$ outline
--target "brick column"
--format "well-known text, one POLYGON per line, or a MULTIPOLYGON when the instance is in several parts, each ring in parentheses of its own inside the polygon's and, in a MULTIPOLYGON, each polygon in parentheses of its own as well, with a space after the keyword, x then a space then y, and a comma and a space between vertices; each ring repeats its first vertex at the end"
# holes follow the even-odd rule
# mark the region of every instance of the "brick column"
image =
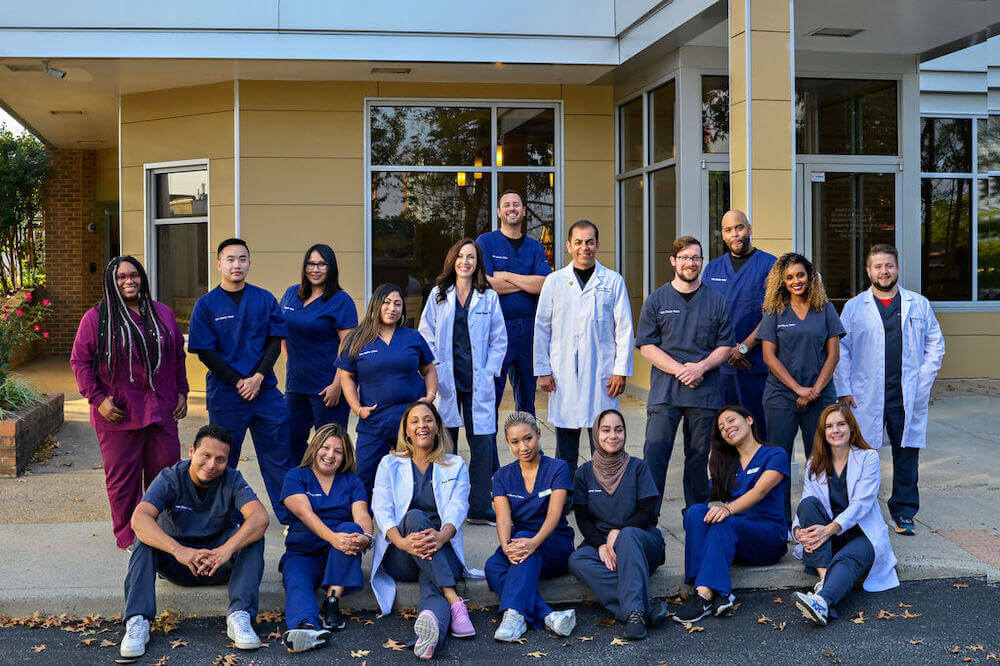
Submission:
POLYGON ((46 352, 56 354, 66 354, 70 352, 78 324, 84 312, 99 300, 101 272, 106 261, 102 212, 95 200, 96 172, 96 155, 95 151, 50 149, 51 174, 46 187, 46 202, 43 220, 45 235, 45 264, 47 297, 52 301, 54 310, 49 326, 51 336, 46 352), (88 229, 90 224, 96 225, 95 232, 88 229))

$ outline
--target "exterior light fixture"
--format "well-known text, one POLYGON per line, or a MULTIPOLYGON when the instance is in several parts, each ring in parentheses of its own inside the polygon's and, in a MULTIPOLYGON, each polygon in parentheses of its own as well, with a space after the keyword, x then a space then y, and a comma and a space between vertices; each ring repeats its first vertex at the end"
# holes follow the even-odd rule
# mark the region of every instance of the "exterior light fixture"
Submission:
POLYGON ((457 172, 457 184, 460 188, 466 186, 466 172, 457 172))
POLYGON ((503 166, 503 149, 501 145, 498 145, 496 149, 496 166, 503 166))
MULTIPOLYGON (((483 163, 482 158, 475 158, 474 162, 474 166, 481 167, 483 163)), ((474 172, 474 179, 478 180, 482 178, 482 172, 474 172)))
POLYGON ((53 77, 58 79, 62 79, 66 77, 66 72, 62 70, 55 68, 51 67, 48 60, 44 60, 42 69, 46 73, 53 77))

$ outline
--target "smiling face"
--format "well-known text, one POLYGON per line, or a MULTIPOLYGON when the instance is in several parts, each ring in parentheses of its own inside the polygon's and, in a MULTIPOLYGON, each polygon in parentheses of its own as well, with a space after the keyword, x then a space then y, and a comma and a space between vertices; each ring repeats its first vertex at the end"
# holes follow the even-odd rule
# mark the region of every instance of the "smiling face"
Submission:
POLYGON ((498 204, 497 213, 502 223, 514 227, 520 227, 525 217, 525 211, 523 203, 519 195, 515 193, 507 193, 502 196, 498 204))
POLYGON ((599 249, 599 245, 594 228, 585 224, 573 229, 571 237, 566 244, 566 248, 572 259, 573 267, 583 270, 593 267, 596 262, 596 255, 599 249))
POLYGON ((850 427, 844 415, 838 410, 833 410, 828 415, 824 427, 824 436, 828 444, 835 450, 848 447, 850 443, 851 435, 850 427))
POLYGON ((793 296, 805 298, 808 294, 808 287, 809 279, 808 274, 804 266, 796 263, 789 266, 786 270, 783 277, 784 284, 789 293, 793 296))
POLYGON ((622 450, 625 445, 625 427, 623 422, 619 415, 615 413, 609 413, 604 416, 598 425, 597 432, 597 444, 607 453, 616 453, 622 450))
POLYGON ((326 283, 329 267, 326 261, 320 253, 314 250, 310 254, 305 266, 307 279, 312 286, 321 286, 326 283))
POLYGON ((189 448, 190 465, 189 474, 196 486, 205 487, 220 476, 225 471, 228 461, 229 447, 226 443, 209 436, 205 436, 199 442, 197 448, 193 445, 189 448))
POLYGON ((393 291, 388 294, 383 301, 380 307, 380 323, 387 326, 396 326, 398 323, 403 311, 403 301, 399 291, 393 291))
POLYGON ((751 426, 753 422, 753 417, 745 417, 736 412, 727 410, 721 413, 717 422, 717 426, 720 432, 722 439, 728 444, 734 446, 742 444, 747 438, 752 436, 751 426))
POLYGON ((899 267, 893 255, 886 253, 879 253, 869 256, 867 266, 867 273, 873 285, 879 290, 883 292, 889 292, 896 286, 899 276, 899 267))
POLYGON ((241 284, 245 281, 250 267, 250 259, 248 249, 242 245, 229 245, 223 249, 218 258, 217 264, 217 268, 223 280, 230 283, 241 284))
POLYGON ((406 418, 406 435, 414 448, 429 452, 433 449, 438 432, 437 420, 428 406, 420 404, 412 408, 406 418))
POLYGON ((320 474, 329 476, 338 472, 343 465, 345 456, 344 449, 344 442, 338 437, 328 437, 316 452, 316 456, 313 465, 313 469, 320 474))
POLYGON ((130 262, 122 261, 119 264, 115 272, 115 278, 116 286, 124 301, 128 303, 137 301, 139 297, 141 286, 141 276, 138 271, 137 267, 130 262))
POLYGON ((699 244, 691 244, 679 251, 676 256, 670 256, 670 262, 674 269, 677 277, 681 280, 688 283, 695 282, 699 278, 703 262, 702 249, 699 244))
POLYGON ((539 435, 531 426, 525 423, 519 423, 507 428, 505 435, 512 453, 516 459, 522 462, 532 462, 538 458, 539 454, 539 435))
POLYGON ((472 243, 467 243, 460 249, 455 261, 454 267, 458 278, 466 278, 471 279, 477 266, 478 254, 476 247, 472 243))
POLYGON ((729 211, 723 217, 721 224, 721 232, 723 240, 730 253, 736 256, 744 256, 751 248, 751 227, 745 216, 740 211, 729 211))

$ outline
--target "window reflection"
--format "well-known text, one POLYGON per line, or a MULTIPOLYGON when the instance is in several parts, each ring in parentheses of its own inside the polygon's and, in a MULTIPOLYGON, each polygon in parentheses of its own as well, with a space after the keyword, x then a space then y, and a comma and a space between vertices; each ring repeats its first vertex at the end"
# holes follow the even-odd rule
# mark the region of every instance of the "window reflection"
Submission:
POLYGON ((726 171, 709 171, 708 196, 709 226, 709 257, 714 259, 727 252, 721 233, 721 219, 730 208, 730 173, 726 171))
POLYGON ((157 173, 154 178, 155 198, 155 216, 159 219, 187 217, 202 217, 208 215, 208 196, 207 192, 208 172, 204 169, 190 171, 180 171, 157 173))
POLYGON ((650 94, 650 128, 653 154, 652 163, 675 158, 674 126, 675 82, 671 81, 656 89, 650 94))
POLYGON ((978 216, 978 268, 977 272, 978 282, 978 299, 983 300, 1000 300, 1000 177, 991 177, 987 179, 979 179, 978 216))
POLYGON ((491 164, 490 135, 491 109, 478 107, 405 106, 372 106, 370 111, 371 165, 455 166, 491 164))
POLYGON ((702 139, 703 153, 729 153, 729 84, 727 76, 702 76, 702 139))
POLYGON ((921 124, 921 171, 926 172, 959 173, 968 173, 972 171, 972 123, 970 119, 947 118, 923 118, 921 124))
POLYGON ((898 150, 897 85, 895 81, 810 78, 797 78, 795 107, 796 139, 796 151, 802 154, 897 155, 898 150))
POLYGON ((643 166, 643 140, 642 117, 642 97, 639 97, 619 107, 619 112, 621 163, 621 171, 626 172, 643 166))
POLYGON ((156 298, 172 309, 182 332, 187 333, 191 315, 196 300, 208 291, 208 237, 207 222, 178 224, 161 224, 156 226, 156 298))
POLYGON ((651 252, 653 280, 652 288, 656 288, 673 279, 674 272, 669 260, 673 241, 677 235, 677 202, 675 168, 671 166, 657 171, 651 175, 652 197, 651 252))
POLYGON ((554 166, 554 143, 555 139, 554 124, 554 110, 550 108, 497 108, 497 122, 498 156, 503 156, 498 161, 498 166, 554 166))
POLYGON ((971 252, 971 214, 972 210, 971 179, 957 178, 924 178, 921 182, 922 244, 922 293, 931 300, 971 300, 972 257, 971 252))
POLYGON ((523 195, 526 209, 524 233, 540 241, 545 249, 547 259, 551 267, 555 267, 555 200, 554 193, 555 179, 553 173, 501 172, 498 177, 498 191, 502 192, 508 189, 515 189, 523 195))
POLYGON ((623 265, 619 268, 624 278, 631 305, 633 321, 637 322, 644 296, 643 261, 643 180, 641 175, 621 181, 621 236, 623 265))

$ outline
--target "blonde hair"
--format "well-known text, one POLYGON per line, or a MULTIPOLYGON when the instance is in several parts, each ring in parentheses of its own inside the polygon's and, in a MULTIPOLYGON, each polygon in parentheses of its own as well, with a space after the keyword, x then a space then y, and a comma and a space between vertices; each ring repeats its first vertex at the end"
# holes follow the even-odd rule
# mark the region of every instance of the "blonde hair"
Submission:
POLYGON ((541 431, 536 418, 528 412, 520 411, 514 411, 505 420, 503 427, 505 437, 510 428, 520 425, 527 425, 535 432, 536 436, 541 436, 541 431))
POLYGON ((310 467, 314 464, 318 451, 329 438, 337 438, 342 441, 344 448, 344 456, 339 469, 335 470, 338 473, 343 472, 354 473, 356 469, 356 456, 352 440, 346 429, 336 423, 330 423, 318 428, 310 440, 300 464, 301 467, 310 467))
POLYGON ((764 314, 780 314, 784 312, 790 301, 790 294, 784 282, 784 275, 790 267, 797 264, 802 265, 807 275, 808 281, 807 291, 809 308, 818 311, 823 311, 828 300, 820 274, 807 258, 797 253, 786 253, 779 258, 768 274, 766 281, 766 289, 763 307, 764 314))
POLYGON ((402 458, 412 458, 414 453, 414 447, 406 432, 406 423, 411 412, 415 409, 422 406, 430 410, 435 419, 437 426, 437 432, 432 450, 428 453, 427 458, 429 462, 447 466, 451 464, 448 453, 452 446, 451 440, 443 423, 443 419, 433 404, 417 401, 410 404, 403 414, 400 423, 395 451, 392 454, 402 458))

